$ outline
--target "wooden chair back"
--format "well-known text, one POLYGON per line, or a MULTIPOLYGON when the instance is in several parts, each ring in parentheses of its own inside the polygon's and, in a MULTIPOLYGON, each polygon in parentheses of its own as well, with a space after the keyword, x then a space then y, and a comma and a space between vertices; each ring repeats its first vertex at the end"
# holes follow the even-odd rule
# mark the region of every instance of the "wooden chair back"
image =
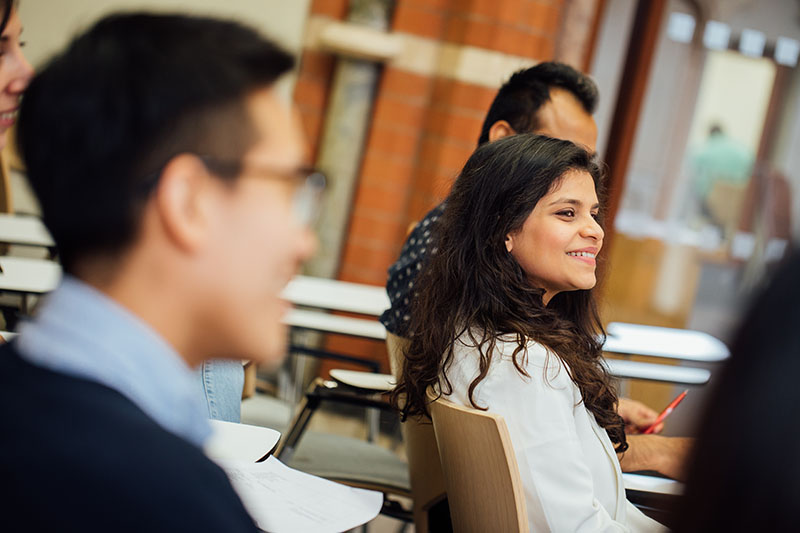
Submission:
MULTIPOLYGON (((445 485, 433 426, 430 420, 424 419, 409 418, 401 427, 408 463, 415 529, 416 533, 426 533, 430 532, 429 513, 432 507, 446 498, 445 485)), ((398 377, 402 368, 403 356, 409 340, 387 332, 387 347, 392 376, 398 377)))
POLYGON ((493 531, 514 532, 528 532, 529 528, 523 489, 517 463, 505 421, 499 415, 460 406, 442 398, 433 401, 430 407, 449 502, 453 531, 464 533, 493 531))

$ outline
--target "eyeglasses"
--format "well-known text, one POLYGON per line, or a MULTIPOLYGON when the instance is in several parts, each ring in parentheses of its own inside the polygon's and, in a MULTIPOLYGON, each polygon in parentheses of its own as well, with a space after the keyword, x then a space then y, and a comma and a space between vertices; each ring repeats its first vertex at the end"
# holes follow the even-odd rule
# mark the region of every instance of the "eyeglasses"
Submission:
POLYGON ((322 198, 327 184, 327 177, 320 171, 310 167, 303 167, 290 171, 266 166, 246 167, 239 161, 218 159, 211 156, 199 156, 206 167, 212 172, 219 175, 231 177, 246 173, 260 175, 267 179, 276 179, 288 181, 300 181, 301 185, 295 191, 292 203, 293 212, 296 220, 305 226, 314 226, 319 216, 322 198))
MULTIPOLYGON (((266 166, 252 167, 244 167, 240 161, 221 159, 206 155, 198 156, 208 170, 214 174, 228 178, 239 176, 245 172, 262 176, 266 179, 274 179, 290 182, 300 182, 300 186, 295 191, 292 202, 292 209, 296 220, 306 226, 313 226, 319 218, 322 197, 327 185, 327 178, 321 171, 308 167, 303 167, 290 171, 266 166)), ((141 182, 139 188, 144 194, 149 194, 160 178, 163 167, 157 171, 150 173, 141 182)))

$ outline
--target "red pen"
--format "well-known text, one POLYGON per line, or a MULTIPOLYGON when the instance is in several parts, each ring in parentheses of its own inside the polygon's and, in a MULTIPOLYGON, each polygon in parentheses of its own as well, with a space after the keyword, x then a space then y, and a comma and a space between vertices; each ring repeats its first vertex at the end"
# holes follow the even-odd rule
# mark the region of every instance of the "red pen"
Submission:
POLYGON ((658 416, 655 421, 642 432, 644 434, 651 434, 657 426, 659 424, 670 414, 685 397, 689 390, 685 390, 677 396, 658 416))

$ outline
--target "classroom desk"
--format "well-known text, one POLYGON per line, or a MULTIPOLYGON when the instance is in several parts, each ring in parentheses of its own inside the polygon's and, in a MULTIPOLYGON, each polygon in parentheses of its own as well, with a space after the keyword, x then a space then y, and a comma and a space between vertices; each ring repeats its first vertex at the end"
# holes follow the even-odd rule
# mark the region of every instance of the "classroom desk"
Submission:
MULTIPOLYGON (((327 333, 335 333, 377 340, 386 340, 386 330, 378 321, 358 318, 337 316, 317 311, 292 309, 286 316, 284 322, 289 326, 327 333)), ((636 379, 690 385, 702 385, 709 381, 711 373, 707 369, 672 365, 668 365, 613 359, 604 359, 609 371, 614 377, 625 379, 636 379)))
MULTIPOLYGON (((608 335, 604 348, 606 352, 623 355, 643 355, 706 363, 726 360, 729 355, 728 349, 721 341, 703 332, 615 322, 608 325, 608 335)), ((391 305, 384 287, 306 276, 296 276, 285 289, 284 295, 292 304, 321 309, 352 312, 377 317, 391 305)), ((341 322, 341 328, 348 331, 337 331, 342 333, 376 339, 382 339, 379 329, 357 326, 353 323, 341 322), (364 331, 364 335, 352 332, 364 331)), ((320 324, 320 331, 337 332, 328 328, 335 327, 332 322, 326 325, 320 324)))
POLYGON ((667 365, 605 358, 604 362, 612 376, 623 379, 634 379, 688 385, 704 385, 709 381, 711 373, 708 369, 673 365, 667 365))
POLYGON ((266 458, 274 452, 282 433, 273 429, 262 427, 216 420, 210 420, 213 431, 212 435, 205 447, 205 454, 215 460, 241 460, 253 462, 258 462, 266 458))
POLYGON ((50 260, 22 258, 3 255, 0 259, 0 267, 2 271, 0 275, 0 291, 33 294, 44 294, 54 289, 60 280, 62 271, 59 264, 50 260))
POLYGON ((284 318, 284 323, 292 327, 302 328, 325 333, 334 333, 382 341, 386 340, 386 331, 384 326, 375 319, 366 319, 334 315, 323 312, 310 310, 292 309, 284 318))
POLYGON ((29 295, 40 295, 51 291, 56 287, 61 277, 62 272, 59 263, 42 259, 32 259, 6 256, 2 256, 0 260, 0 292, 8 292, 22 295, 21 312, 28 315, 29 309, 29 295))
POLYGON ((383 286, 368 285, 306 276, 297 276, 289 282, 282 295, 290 302, 295 305, 324 309, 357 313, 377 317, 390 307, 390 301, 383 286))
POLYGON ((605 352, 623 355, 641 355, 697 362, 708 363, 724 361, 729 357, 730 353, 726 345, 714 337, 706 333, 692 330, 678 329, 636 324, 613 322, 608 325, 607 330, 608 335, 603 348, 605 352))
POLYGON ((0 243, 51 248, 55 246, 53 240, 40 218, 29 216, 22 216, 10 214, 0 213, 0 243))
POLYGON ((679 495, 683 493, 684 489, 683 483, 675 480, 652 476, 632 473, 622 473, 624 484, 626 489, 631 490, 669 495, 679 495))

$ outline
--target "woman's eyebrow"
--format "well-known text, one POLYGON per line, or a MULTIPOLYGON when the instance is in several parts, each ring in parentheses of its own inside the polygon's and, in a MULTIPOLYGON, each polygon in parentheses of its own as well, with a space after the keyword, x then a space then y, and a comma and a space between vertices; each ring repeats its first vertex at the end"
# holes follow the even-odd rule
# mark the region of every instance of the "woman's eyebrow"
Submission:
MULTIPOLYGON (((562 197, 548 204, 548 206, 553 206, 559 204, 569 204, 574 205, 579 207, 583 205, 583 202, 577 199, 562 197)), ((592 205, 590 209, 599 209, 600 205, 599 202, 592 205)))

